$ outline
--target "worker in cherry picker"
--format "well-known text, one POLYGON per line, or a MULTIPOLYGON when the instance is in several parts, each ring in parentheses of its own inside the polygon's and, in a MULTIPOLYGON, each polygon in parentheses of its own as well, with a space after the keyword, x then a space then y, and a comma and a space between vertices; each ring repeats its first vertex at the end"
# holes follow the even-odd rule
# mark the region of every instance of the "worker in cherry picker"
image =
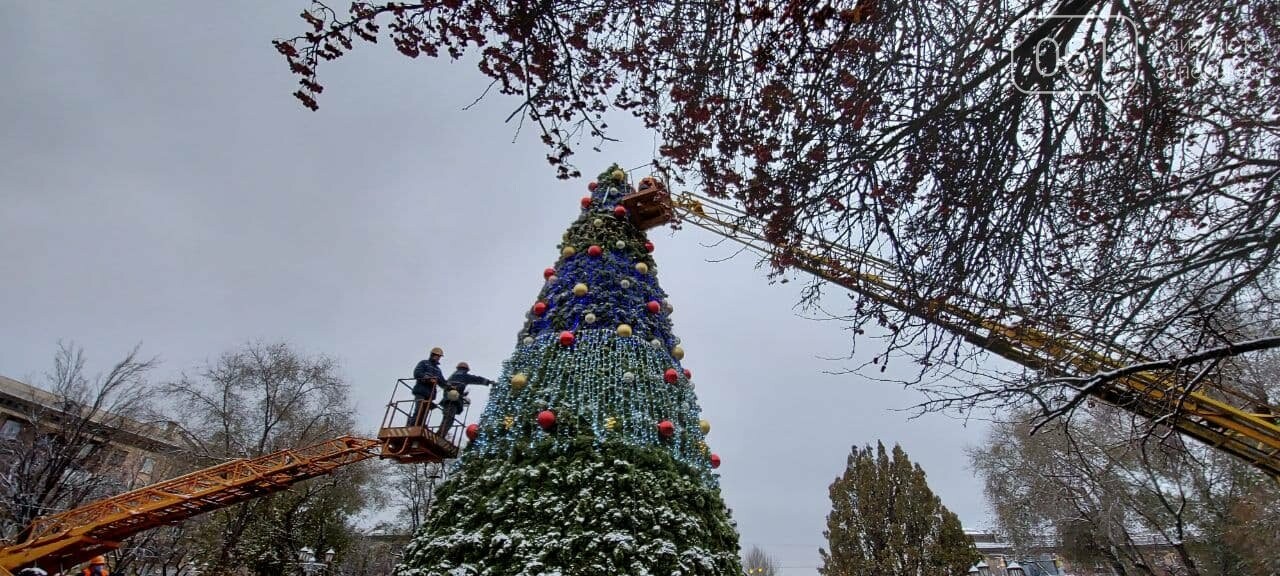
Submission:
POLYGON ((88 567, 84 568, 82 572, 82 576, 109 576, 109 572, 106 566, 106 561, 104 556, 99 555, 92 558, 88 567))
POLYGON ((469 373, 469 365, 465 362, 460 362, 456 367, 455 372, 446 380, 444 396, 440 404, 443 411, 443 418, 436 434, 445 439, 456 415, 462 412, 463 405, 466 401, 466 388, 469 384, 490 386, 494 384, 490 379, 469 373))
POLYGON ((443 356, 443 350, 437 346, 430 350, 429 357, 417 363, 413 372, 415 383, 411 392, 416 400, 410 421, 410 425, 424 425, 427 414, 434 399, 437 386, 442 385, 445 381, 440 365, 440 361, 443 356))

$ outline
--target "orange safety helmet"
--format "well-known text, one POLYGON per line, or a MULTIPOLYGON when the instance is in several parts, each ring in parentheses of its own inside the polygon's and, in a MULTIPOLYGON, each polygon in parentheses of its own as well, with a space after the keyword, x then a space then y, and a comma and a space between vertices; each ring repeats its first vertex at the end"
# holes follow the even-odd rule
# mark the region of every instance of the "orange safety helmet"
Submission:
POLYGON ((106 565, 106 560, 104 556, 99 555, 94 557, 90 561, 90 565, 106 565))

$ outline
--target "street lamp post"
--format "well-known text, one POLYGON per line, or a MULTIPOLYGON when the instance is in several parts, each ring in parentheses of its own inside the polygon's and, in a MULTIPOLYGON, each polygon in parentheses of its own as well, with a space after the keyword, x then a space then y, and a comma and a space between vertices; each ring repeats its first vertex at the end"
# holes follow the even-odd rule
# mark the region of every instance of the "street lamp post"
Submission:
POLYGON ((326 571, 328 565, 332 562, 336 552, 333 548, 329 548, 324 554, 323 560, 319 560, 314 550, 309 547, 302 547, 298 553, 298 560, 304 576, 313 576, 319 573, 326 571))

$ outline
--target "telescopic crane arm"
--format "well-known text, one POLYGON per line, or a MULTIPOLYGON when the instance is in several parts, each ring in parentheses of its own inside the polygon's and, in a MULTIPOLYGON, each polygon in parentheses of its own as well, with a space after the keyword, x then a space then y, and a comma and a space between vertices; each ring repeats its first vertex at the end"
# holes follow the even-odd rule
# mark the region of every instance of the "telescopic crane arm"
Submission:
POLYGON ((348 436, 343 436, 298 449, 284 450, 257 458, 234 460, 53 515, 40 517, 29 527, 23 540, 0 550, 0 573, 11 572, 23 566, 36 565, 53 574, 119 547, 122 540, 144 530, 176 523, 206 512, 270 493, 284 490, 298 482, 377 455, 381 441, 348 436))
POLYGON ((441 462, 457 457, 460 427, 454 427, 453 433, 444 438, 433 432, 442 417, 428 400, 398 399, 398 395, 412 389, 413 378, 398 380, 387 407, 377 439, 342 436, 297 449, 287 449, 254 458, 237 459, 62 512, 37 518, 14 544, 0 548, 0 576, 5 576, 22 567, 37 566, 51 573, 62 572, 93 557, 118 548, 123 540, 145 530, 177 523, 201 514, 289 488, 300 482, 376 456, 399 463, 441 462))
MULTIPOLYGON (((1089 375, 1118 370, 1152 361, 1114 344, 1073 333, 1063 333, 1050 323, 1023 316, 1016 325, 996 320, 1017 315, 1001 305, 976 298, 957 298, 944 302, 927 300, 907 291, 897 265, 818 238, 806 237, 795 243, 780 246, 767 240, 761 222, 733 206, 687 192, 674 198, 674 209, 683 221, 739 243, 763 255, 783 254, 791 265, 865 297, 890 306, 959 335, 967 341, 1018 364, 1054 376, 1089 375)), ((1086 391, 1103 401, 1150 419, 1160 418, 1184 434, 1240 458, 1280 480, 1280 426, 1274 416, 1255 414, 1204 392, 1210 388, 1227 397, 1237 393, 1209 382, 1192 391, 1176 385, 1173 372, 1146 370, 1111 378, 1098 378, 1086 391)))

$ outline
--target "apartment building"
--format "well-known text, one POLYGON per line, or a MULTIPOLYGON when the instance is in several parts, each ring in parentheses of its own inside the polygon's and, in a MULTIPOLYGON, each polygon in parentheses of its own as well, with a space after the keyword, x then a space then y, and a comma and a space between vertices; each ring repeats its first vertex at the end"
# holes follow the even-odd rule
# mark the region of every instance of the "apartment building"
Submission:
MULTIPOLYGON (((91 418, 101 436, 94 446, 85 445, 79 449, 86 455, 96 451, 93 473, 111 476, 125 490, 143 486, 171 476, 182 469, 182 456, 188 448, 171 424, 158 426, 111 414, 99 414, 91 418)), ((16 443, 20 446, 35 442, 43 435, 58 433, 62 402, 57 396, 47 391, 11 378, 0 376, 0 443, 16 443)), ((12 454, 13 450, 0 451, 0 459, 7 453, 12 454)), ((6 462, 0 461, 0 467, 8 466, 6 462)))

